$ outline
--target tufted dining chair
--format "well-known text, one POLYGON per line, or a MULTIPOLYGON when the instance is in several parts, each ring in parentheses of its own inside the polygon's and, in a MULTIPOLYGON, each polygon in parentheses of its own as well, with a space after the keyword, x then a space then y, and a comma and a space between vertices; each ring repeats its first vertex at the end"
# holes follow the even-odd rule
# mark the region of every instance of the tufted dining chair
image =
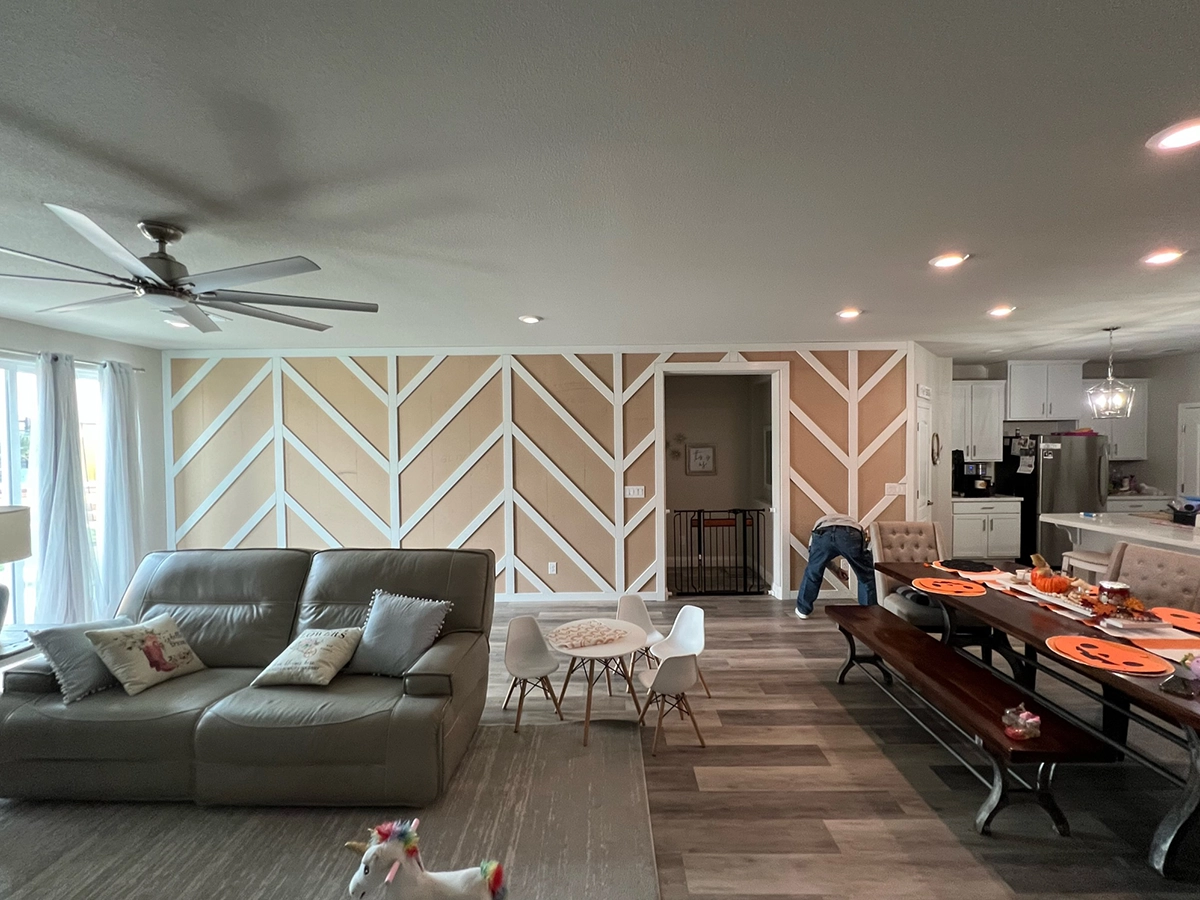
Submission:
POLYGON ((1200 556, 1142 545, 1120 542, 1114 548, 1105 580, 1124 582, 1130 586, 1132 595, 1143 601, 1147 607, 1166 606, 1184 609, 1200 613, 1200 556))

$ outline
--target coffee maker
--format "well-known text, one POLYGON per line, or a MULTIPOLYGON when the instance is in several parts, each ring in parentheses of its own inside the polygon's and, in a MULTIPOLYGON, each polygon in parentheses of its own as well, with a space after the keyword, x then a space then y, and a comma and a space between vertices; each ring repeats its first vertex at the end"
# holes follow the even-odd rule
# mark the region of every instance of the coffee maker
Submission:
POLYGON ((987 473, 986 463, 966 462, 964 458, 964 451, 956 449, 952 451, 952 491, 955 496, 966 497, 984 497, 991 496, 993 492, 993 484, 987 473))

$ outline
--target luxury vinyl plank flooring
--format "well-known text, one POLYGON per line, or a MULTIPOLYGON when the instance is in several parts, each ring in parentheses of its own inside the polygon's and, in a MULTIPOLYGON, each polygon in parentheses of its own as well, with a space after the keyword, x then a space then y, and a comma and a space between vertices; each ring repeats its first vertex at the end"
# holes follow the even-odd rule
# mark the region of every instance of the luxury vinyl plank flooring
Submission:
MULTIPOLYGON (((860 677, 841 687, 833 681, 844 659, 845 641, 821 611, 805 622, 791 615, 792 602, 766 598, 712 597, 649 603, 651 616, 665 633, 683 601, 706 609, 706 650, 701 662, 713 698, 699 687, 689 695, 708 747, 700 748, 690 723, 667 715, 656 755, 651 756, 654 710, 643 733, 644 762, 662 900, 739 900, 927 898, 953 900, 1062 900, 1123 900, 1198 896, 1200 884, 1165 881, 1149 870, 1144 861, 1151 832, 1177 792, 1154 774, 1132 765, 1066 768, 1059 772, 1057 793, 1076 835, 1068 840, 1053 836, 1047 818, 1034 806, 1016 806, 1000 814, 991 839, 974 833, 973 818, 986 793, 977 781, 872 684, 860 677)), ((504 633, 510 616, 534 613, 545 631, 573 618, 612 614, 614 604, 501 604, 497 609, 487 722, 512 722, 516 709, 499 710, 509 683, 502 662, 504 633)), ((632 701, 614 681, 612 698, 601 681, 594 696, 593 721, 637 718, 632 701)), ((585 688, 574 679, 562 706, 567 727, 581 731, 585 688)), ((544 725, 557 721, 549 701, 530 694, 522 721, 544 725)), ((1139 745, 1163 755, 1163 743, 1138 734, 1139 745)), ((565 666, 551 680, 560 689, 565 666)), ((1200 839, 1190 852, 1200 855, 1200 839)))

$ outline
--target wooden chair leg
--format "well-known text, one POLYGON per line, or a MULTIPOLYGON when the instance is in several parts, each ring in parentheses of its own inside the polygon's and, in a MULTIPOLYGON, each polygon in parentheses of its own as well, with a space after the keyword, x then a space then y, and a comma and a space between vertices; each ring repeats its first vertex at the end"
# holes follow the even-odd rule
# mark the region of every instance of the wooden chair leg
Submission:
POLYGON ((698 661, 697 662, 697 670, 699 677, 701 683, 704 688, 707 697, 711 699, 711 693, 706 682, 702 671, 699 666, 698 661))
POLYGON ((563 721, 563 716, 559 700, 555 695, 551 684, 549 680, 548 676, 543 676, 542 680, 543 688, 547 693, 553 704, 558 717, 563 721))
POLYGON ((659 697, 659 710, 655 733, 652 745, 652 756, 656 756, 656 751, 665 711, 665 698, 659 697))
POLYGON ((638 722, 639 726, 644 724, 645 717, 651 705, 653 698, 653 691, 649 691, 645 702, 644 703, 638 722))
POLYGON ((502 708, 503 710, 507 710, 513 691, 517 684, 518 680, 515 676, 512 681, 502 708))
POLYGON ((611 670, 606 662, 605 669, 605 674, 607 686, 608 695, 612 698, 612 693, 611 670))
POLYGON ((686 710, 689 717, 692 723, 701 747, 706 747, 705 742, 698 726, 698 722, 688 701, 685 694, 680 694, 678 700, 686 710))
POLYGON ((521 680, 518 705, 515 725, 514 728, 514 733, 519 733, 519 725, 523 709, 523 704, 526 694, 526 682, 521 680))

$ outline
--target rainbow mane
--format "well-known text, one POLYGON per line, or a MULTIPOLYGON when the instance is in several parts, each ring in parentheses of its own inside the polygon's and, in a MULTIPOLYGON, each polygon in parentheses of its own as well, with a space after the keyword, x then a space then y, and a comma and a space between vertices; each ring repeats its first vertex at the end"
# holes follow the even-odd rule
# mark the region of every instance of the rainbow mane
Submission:
POLYGON ((398 821, 386 822, 374 827, 374 840, 378 843, 393 841, 399 841, 406 855, 411 856, 417 854, 419 839, 414 822, 398 821))
POLYGON ((496 861, 492 860, 483 862, 480 867, 481 874, 493 900, 503 900, 507 895, 507 888, 504 882, 503 866, 496 861))

